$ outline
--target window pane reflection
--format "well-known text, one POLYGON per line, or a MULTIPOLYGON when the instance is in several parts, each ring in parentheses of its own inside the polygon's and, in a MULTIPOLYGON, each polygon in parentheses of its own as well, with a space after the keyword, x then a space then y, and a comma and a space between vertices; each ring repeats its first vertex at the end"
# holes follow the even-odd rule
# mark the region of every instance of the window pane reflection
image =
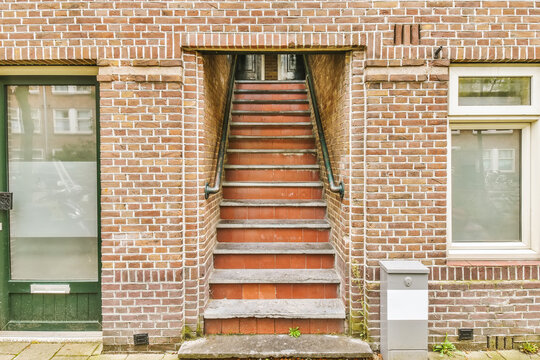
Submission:
POLYGON ((486 106, 519 105, 531 105, 530 93, 531 77, 459 77, 459 93, 458 102, 460 106, 486 106))
POLYGON ((97 224, 97 193, 95 93, 95 86, 7 86, 9 186, 14 202, 10 217, 11 278, 19 280, 97 280, 98 271, 97 224))
POLYGON ((521 173, 520 145, 521 141, 521 130, 459 130, 452 132, 452 233, 453 241, 521 241, 521 173))

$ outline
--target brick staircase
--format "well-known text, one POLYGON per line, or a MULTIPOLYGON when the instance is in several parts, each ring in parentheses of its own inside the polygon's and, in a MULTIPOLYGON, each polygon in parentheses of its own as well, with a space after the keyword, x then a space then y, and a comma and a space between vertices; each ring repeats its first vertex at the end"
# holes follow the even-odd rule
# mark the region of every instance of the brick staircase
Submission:
POLYGON ((328 242, 330 227, 326 219, 326 203, 322 199, 322 188, 305 81, 237 81, 233 99, 232 116, 220 214, 221 218, 217 226, 218 244, 214 252, 214 270, 210 278, 211 299, 204 314, 206 334, 287 334, 290 328, 298 327, 302 334, 344 333, 345 308, 339 296, 339 279, 334 267, 334 250, 328 242))

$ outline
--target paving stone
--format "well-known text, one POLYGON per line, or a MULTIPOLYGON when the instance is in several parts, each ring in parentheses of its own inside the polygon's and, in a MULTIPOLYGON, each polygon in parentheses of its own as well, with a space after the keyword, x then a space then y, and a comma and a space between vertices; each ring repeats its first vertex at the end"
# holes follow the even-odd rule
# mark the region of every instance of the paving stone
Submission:
POLYGON ((98 355, 102 353, 103 349, 103 345, 101 342, 98 347, 94 350, 93 355, 98 355))
POLYGON ((64 355, 75 356, 84 355, 88 357, 93 354, 94 350, 98 347, 99 343, 67 343, 60 349, 57 355, 64 355))
POLYGON ((467 360, 489 360, 485 352, 475 351, 467 354, 467 360))
POLYGON ((94 355, 89 358, 89 360, 124 360, 127 358, 128 354, 100 354, 98 355, 94 355))
POLYGON ((162 360, 164 356, 164 354, 129 354, 126 360, 162 360))
POLYGON ((63 344, 53 343, 39 343, 37 344, 32 344, 21 352, 15 359, 18 360, 47 360, 51 359, 54 354, 61 348, 63 344))
POLYGON ((87 356, 65 356, 59 355, 61 356, 55 356, 51 359, 54 360, 86 360, 90 358, 87 356))
POLYGON ((0 360, 10 360, 14 359, 15 355, 9 354, 11 355, 5 354, 1 354, 0 356, 0 360))
POLYGON ((487 357, 491 360, 507 360, 497 351, 487 351, 486 353, 487 357))
POLYGON ((178 354, 165 354, 164 358, 161 360, 178 360, 178 354))
POLYGON ((30 345, 30 343, 28 342, 4 342, 0 343, 0 354, 18 354, 24 349, 30 345))
POLYGON ((496 351, 506 360, 529 360, 538 359, 538 357, 533 355, 533 356, 522 353, 520 351, 516 350, 498 350, 500 351, 496 351))

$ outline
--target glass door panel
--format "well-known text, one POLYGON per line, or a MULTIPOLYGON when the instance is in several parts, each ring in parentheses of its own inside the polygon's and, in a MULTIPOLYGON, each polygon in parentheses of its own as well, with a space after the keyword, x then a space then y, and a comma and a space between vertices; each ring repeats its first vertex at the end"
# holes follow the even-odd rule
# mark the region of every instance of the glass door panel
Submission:
POLYGON ((8 170, 8 190, 13 193, 13 208, 10 212, 10 251, 11 279, 29 281, 98 281, 97 168, 96 139, 96 86, 56 86, 52 85, 42 86, 11 85, 6 87, 7 104, 8 170))

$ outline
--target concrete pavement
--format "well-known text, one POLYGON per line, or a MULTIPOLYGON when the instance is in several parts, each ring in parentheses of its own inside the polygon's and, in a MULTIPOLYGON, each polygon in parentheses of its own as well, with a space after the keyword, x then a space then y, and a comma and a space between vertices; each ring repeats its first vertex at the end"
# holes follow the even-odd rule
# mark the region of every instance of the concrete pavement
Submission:
MULTIPOLYGON (((102 354, 102 348, 101 343, 96 342, 92 343, 46 343, 24 342, 0 342, 0 360, 177 360, 179 356, 175 353, 143 354, 102 354)), ((516 350, 500 350, 498 351, 456 353, 451 357, 441 356, 436 353, 429 353, 429 360, 526 360, 540 360, 540 354, 530 355, 523 354, 516 350)))

